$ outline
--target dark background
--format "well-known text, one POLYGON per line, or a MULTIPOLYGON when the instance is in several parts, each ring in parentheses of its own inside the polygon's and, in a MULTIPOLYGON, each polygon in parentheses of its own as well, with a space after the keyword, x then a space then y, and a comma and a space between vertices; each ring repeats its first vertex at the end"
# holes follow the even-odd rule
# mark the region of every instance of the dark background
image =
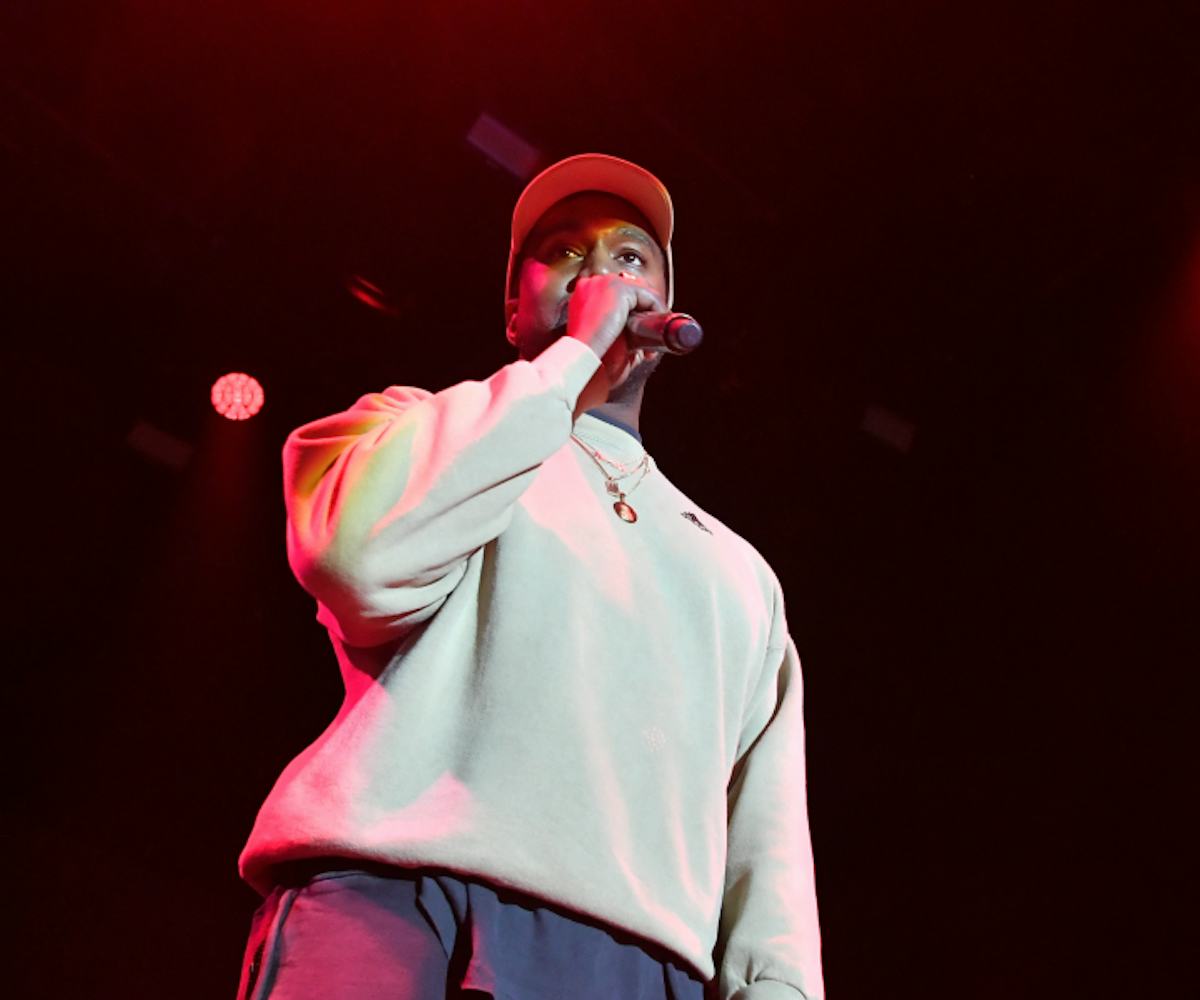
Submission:
POLYGON ((15 0, 0 12, 0 140, 8 594, 6 834, 19 996, 232 998, 254 894, 236 879, 235 859, 262 798, 282 766, 333 716, 341 689, 323 631, 285 565, 278 453, 287 430, 392 383, 441 387, 507 362, 501 311, 508 217, 522 183, 465 140, 481 112, 495 117, 551 159, 590 149, 634 158, 665 178, 676 200, 678 303, 706 324, 704 349, 654 376, 643 417, 648 447, 677 484, 762 550, 781 576, 806 673, 811 805, 829 994, 836 998, 1181 997, 1194 987, 1177 864, 1193 845, 1178 825, 1196 782, 1182 779, 1200 559, 1200 92, 1193 4, 867 2, 554 5, 550 3, 15 0), (211 382, 229 370, 250 371, 266 386, 266 408, 247 424, 220 419, 206 401, 211 382), (127 442, 141 423, 194 448, 183 469, 155 462, 127 442), (907 452, 864 430, 864 414, 882 410, 915 432, 907 452), (390 311, 370 310, 346 291, 355 274, 382 288, 390 311))

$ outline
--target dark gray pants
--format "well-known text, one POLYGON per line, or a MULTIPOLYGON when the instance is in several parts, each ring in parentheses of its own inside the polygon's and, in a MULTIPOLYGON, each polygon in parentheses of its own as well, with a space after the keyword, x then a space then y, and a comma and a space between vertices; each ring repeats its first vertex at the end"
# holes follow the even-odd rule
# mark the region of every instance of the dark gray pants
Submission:
POLYGON ((305 886, 275 889, 256 912, 252 924, 238 994, 239 1000, 415 1000, 438 1000, 461 993, 447 991, 449 959, 433 926, 417 905, 417 883, 404 879, 387 880, 355 872, 335 872, 318 876, 305 886))
POLYGON ((701 1000, 704 984, 670 958, 651 946, 616 937, 606 929, 540 905, 535 901, 446 875, 389 869, 346 868, 321 872, 273 890, 254 916, 237 998, 244 1000, 452 1000, 493 996, 499 1000, 637 1000, 701 1000))

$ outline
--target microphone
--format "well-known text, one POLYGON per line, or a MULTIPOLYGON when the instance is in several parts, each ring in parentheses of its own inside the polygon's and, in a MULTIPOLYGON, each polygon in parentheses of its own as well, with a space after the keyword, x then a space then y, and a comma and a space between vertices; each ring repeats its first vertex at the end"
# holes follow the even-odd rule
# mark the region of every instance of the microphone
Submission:
POLYGON ((672 312, 630 312, 626 328, 633 346, 653 349, 680 355, 686 354, 698 347, 703 338, 703 331, 695 319, 687 314, 672 312))

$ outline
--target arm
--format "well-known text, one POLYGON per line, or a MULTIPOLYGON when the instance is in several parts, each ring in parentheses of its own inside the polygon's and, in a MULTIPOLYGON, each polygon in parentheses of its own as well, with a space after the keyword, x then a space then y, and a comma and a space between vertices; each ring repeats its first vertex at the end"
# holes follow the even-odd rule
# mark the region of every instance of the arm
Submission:
POLYGON ((739 744, 739 756, 728 790, 728 840, 724 896, 716 949, 717 995, 721 1000, 817 1000, 823 996, 819 930, 806 800, 802 680, 796 648, 784 631, 782 646, 773 646, 750 703, 739 744))
POLYGON ((348 644, 368 646, 398 638, 434 614, 463 575, 467 556, 503 532, 517 500, 531 483, 539 465, 568 441, 576 397, 600 364, 594 352, 577 340, 562 338, 533 361, 516 361, 482 382, 465 382, 433 395, 417 389, 394 389, 364 397, 347 412, 310 423, 291 434, 283 450, 289 562, 299 581, 320 603, 320 620, 348 644))

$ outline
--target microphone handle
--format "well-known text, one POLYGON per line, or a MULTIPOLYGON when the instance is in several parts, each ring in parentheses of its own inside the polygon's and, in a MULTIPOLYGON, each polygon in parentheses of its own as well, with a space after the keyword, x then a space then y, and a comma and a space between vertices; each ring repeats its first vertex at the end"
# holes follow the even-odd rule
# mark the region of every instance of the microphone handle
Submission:
POLYGON ((703 330, 694 318, 684 313, 670 312, 634 312, 629 315, 626 328, 633 346, 665 351, 680 355, 689 353, 699 345, 703 338, 703 330))

